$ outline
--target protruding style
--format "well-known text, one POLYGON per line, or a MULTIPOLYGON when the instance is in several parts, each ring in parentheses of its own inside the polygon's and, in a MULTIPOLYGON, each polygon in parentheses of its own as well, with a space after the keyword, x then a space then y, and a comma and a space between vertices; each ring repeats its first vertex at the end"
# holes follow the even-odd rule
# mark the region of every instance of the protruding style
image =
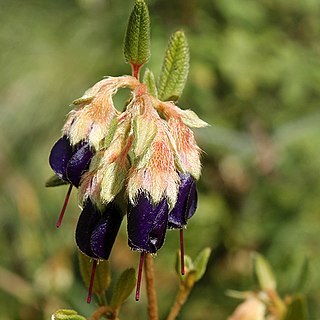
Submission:
POLYGON ((98 261, 97 260, 93 260, 91 274, 89 286, 88 290, 87 303, 89 304, 91 303, 92 293, 94 281, 97 265, 98 261))

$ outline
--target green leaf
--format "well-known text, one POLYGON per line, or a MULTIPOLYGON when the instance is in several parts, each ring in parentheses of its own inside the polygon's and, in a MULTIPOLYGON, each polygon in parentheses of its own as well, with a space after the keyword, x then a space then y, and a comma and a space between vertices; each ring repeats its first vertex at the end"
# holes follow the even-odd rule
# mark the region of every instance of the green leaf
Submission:
POLYGON ((131 158, 131 162, 133 165, 137 170, 141 169, 145 167, 149 161, 152 154, 151 150, 149 149, 147 149, 145 153, 141 156, 137 158, 134 153, 135 152, 131 151, 130 150, 129 155, 131 158))
POLYGON ((285 319, 286 320, 307 320, 308 318, 308 313, 305 298, 303 295, 297 295, 292 298, 292 302, 288 305, 287 312, 285 319))
MULTIPOLYGON (((103 294, 105 290, 109 287, 110 283, 109 261, 103 260, 99 260, 96 271, 94 281, 93 288, 92 292, 98 295, 103 294)), ((87 256, 80 252, 79 251, 78 258, 79 256, 80 271, 81 275, 86 287, 89 287, 91 275, 92 265, 93 259, 87 256)))
POLYGON ((206 270, 209 258, 210 258, 211 253, 212 249, 207 247, 201 251, 197 257, 194 262, 194 268, 196 272, 195 276, 195 280, 198 281, 202 278, 206 270))
POLYGON ((264 291, 267 290, 275 290, 276 288, 276 280, 271 267, 270 265, 265 258, 261 255, 257 253, 255 253, 253 257, 254 261, 254 270, 261 289, 264 291))
POLYGON ((155 97, 157 98, 158 97, 158 93, 154 76, 153 72, 149 69, 147 68, 145 71, 143 79, 143 83, 146 84, 147 87, 150 94, 155 97))
POLYGON ((144 115, 139 115, 133 119, 133 124, 134 140, 133 145, 133 149, 136 157, 140 157, 144 155, 146 151, 150 148, 150 146, 156 135, 157 131, 157 127, 156 123, 152 121, 148 121, 148 117, 147 119, 144 115))
POLYGON ((207 123, 199 118, 196 113, 191 110, 181 110, 180 114, 182 119, 183 123, 190 127, 200 128, 208 126, 208 123, 207 123))
POLYGON ((45 184, 45 187, 54 187, 68 184, 69 182, 63 180, 59 177, 56 175, 54 175, 48 179, 45 184))
POLYGON ((110 124, 108 133, 107 134, 104 141, 104 147, 107 148, 109 147, 114 137, 114 135, 118 126, 118 120, 116 116, 115 118, 113 118, 110 124))
POLYGON ((124 45, 124 52, 125 62, 140 66, 144 64, 149 60, 150 56, 150 22, 148 9, 146 3, 142 0, 136 0, 135 4, 130 16, 125 36, 124 45))
POLYGON ((170 100, 177 100, 181 95, 185 85, 187 79, 189 68, 189 49, 187 40, 183 31, 178 31, 172 35, 169 41, 159 78, 158 87, 158 91, 159 99, 163 101, 170 100))
POLYGON ((52 315, 51 319, 54 320, 86 320, 86 318, 82 316, 78 315, 76 311, 67 309, 59 309, 52 315))
POLYGON ((94 98, 94 96, 88 96, 84 95, 84 96, 77 99, 72 102, 72 105, 76 105, 87 104, 91 102, 94 98))
POLYGON ((133 268, 129 268, 122 273, 115 286, 113 292, 110 305, 114 309, 120 306, 129 296, 133 290, 135 286, 136 282, 136 276, 135 269, 133 268))
POLYGON ((114 163, 109 164, 104 172, 104 174, 101 182, 100 191, 101 200, 106 203, 111 202, 119 193, 123 187, 125 183, 127 175, 127 170, 126 166, 124 166, 116 162, 112 162, 114 163))

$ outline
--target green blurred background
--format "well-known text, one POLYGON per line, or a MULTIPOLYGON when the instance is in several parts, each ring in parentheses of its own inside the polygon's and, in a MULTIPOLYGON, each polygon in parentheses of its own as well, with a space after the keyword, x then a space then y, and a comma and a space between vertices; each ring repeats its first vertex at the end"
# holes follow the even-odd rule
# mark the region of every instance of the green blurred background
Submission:
MULTIPOLYGON (((152 23, 152 58, 148 65, 158 76, 167 41, 170 34, 180 28, 184 29, 188 37, 191 54, 191 66, 188 83, 179 104, 184 108, 192 108, 212 126, 196 131, 199 144, 204 151, 202 177, 199 183, 199 207, 196 215, 190 222, 185 236, 187 253, 194 257, 205 246, 212 246, 213 252, 206 275, 195 287, 181 315, 184 320, 226 319, 238 302, 224 295, 227 289, 246 290, 256 288, 252 278, 251 252, 256 250, 265 255, 276 271, 280 294, 290 293, 306 256, 311 262, 310 280, 306 287, 311 319, 317 319, 320 312, 320 226, 320 113, 319 109, 320 59, 320 8, 318 0, 149 0, 152 23)), ((72 196, 62 228, 56 231, 55 224, 67 188, 44 189, 44 182, 52 174, 47 161, 50 148, 60 135, 60 131, 71 102, 104 76, 130 74, 130 67, 123 62, 122 45, 127 19, 134 1, 116 0, 0 0, 0 94, 0 211, 0 319, 48 319, 57 308, 73 308, 87 317, 96 307, 85 303, 86 292, 79 275, 74 237, 75 226, 79 212, 75 192, 72 196)), ((160 250, 156 259, 156 278, 161 317, 165 316, 175 296, 179 284, 173 268, 178 244, 178 232, 168 233, 165 246, 160 250)), ((124 223, 111 257, 112 275, 117 276, 124 268, 138 265, 138 255, 128 250, 124 223)), ((143 290, 141 302, 136 304, 132 296, 122 310, 121 319, 146 319, 146 295, 143 290)))

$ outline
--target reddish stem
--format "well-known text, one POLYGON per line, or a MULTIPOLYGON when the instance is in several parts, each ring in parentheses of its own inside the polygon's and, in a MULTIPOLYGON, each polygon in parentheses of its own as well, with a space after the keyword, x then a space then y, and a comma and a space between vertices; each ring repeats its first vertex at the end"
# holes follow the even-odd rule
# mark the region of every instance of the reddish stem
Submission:
POLYGON ((63 219, 66 208, 69 200, 73 185, 71 183, 70 185, 67 192, 62 209, 61 210, 58 221, 57 220, 56 227, 58 228, 60 227, 63 219))
POLYGON ((139 80, 139 72, 142 65, 131 63, 132 69, 132 76, 139 80))
POLYGON ((94 280, 97 264, 97 262, 98 260, 95 260, 94 258, 93 262, 91 274, 90 282, 89 286, 87 299, 87 303, 90 304, 92 295, 92 292, 94 280))
POLYGON ((185 274, 184 257, 184 240, 183 233, 183 229, 184 228, 180 229, 180 250, 181 266, 181 274, 183 275, 185 274))
POLYGON ((137 283, 136 290, 135 300, 138 301, 139 301, 140 297, 140 293, 141 281, 143 266, 145 257, 145 253, 143 251, 140 255, 139 267, 137 283))

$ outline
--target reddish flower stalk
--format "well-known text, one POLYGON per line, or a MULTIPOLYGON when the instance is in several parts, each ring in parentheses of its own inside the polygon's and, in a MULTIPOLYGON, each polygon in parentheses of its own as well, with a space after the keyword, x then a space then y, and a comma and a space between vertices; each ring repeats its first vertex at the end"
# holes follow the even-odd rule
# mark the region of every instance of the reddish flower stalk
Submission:
POLYGON ((56 226, 58 229, 61 225, 64 215, 66 209, 70 196, 73 186, 71 183, 70 185, 67 192, 64 202, 63 206, 60 213, 59 218, 56 224, 56 226))
POLYGON ((93 259, 93 262, 90 281, 88 292, 87 301, 88 304, 92 303, 91 302, 92 292, 94 280, 97 264, 97 261, 99 261, 95 259, 94 261, 93 259))
POLYGON ((184 257, 184 242, 183 233, 183 229, 180 229, 180 251, 181 267, 181 274, 183 275, 185 274, 184 257))
POLYGON ((132 63, 131 65, 132 67, 132 76, 136 78, 137 79, 139 79, 139 73, 142 65, 132 63))
POLYGON ((141 281, 143 266, 145 258, 145 252, 141 252, 140 256, 139 267, 137 283, 136 289, 135 300, 138 301, 139 301, 140 297, 140 293, 141 281))

